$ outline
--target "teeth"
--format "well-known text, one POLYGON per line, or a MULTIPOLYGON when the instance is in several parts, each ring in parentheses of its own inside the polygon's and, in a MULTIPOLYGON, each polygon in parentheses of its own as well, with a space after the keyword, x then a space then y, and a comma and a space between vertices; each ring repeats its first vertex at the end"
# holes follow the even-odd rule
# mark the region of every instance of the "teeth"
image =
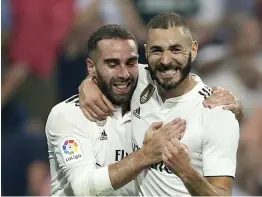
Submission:
POLYGON ((115 86, 120 89, 124 89, 127 88, 127 84, 119 84, 115 85, 115 86))
POLYGON ((165 70, 167 71, 163 71, 160 73, 167 75, 172 75, 176 73, 178 71, 174 70, 165 70))

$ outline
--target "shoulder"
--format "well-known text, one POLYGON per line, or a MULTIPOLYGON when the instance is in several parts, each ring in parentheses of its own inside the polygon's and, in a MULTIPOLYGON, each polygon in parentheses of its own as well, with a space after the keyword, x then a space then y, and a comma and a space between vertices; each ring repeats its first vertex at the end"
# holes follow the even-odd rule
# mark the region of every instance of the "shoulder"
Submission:
POLYGON ((224 106, 218 106, 216 107, 211 109, 207 108, 206 109, 206 119, 208 119, 210 121, 217 121, 222 122, 220 121, 229 122, 238 122, 235 117, 235 114, 228 110, 224 110, 223 107, 224 106))
POLYGON ((46 128, 63 127, 75 127, 79 129, 83 128, 87 126, 89 127, 94 124, 94 123, 88 120, 84 115, 81 110, 79 106, 79 99, 78 95, 75 95, 64 101, 54 106, 51 111, 48 117, 46 125, 46 128))
POLYGON ((148 69, 147 70, 148 66, 147 64, 139 64, 138 69, 139 67, 139 74, 137 86, 137 92, 140 92, 148 86, 148 84, 153 84, 153 81, 150 74, 149 70, 148 69))
POLYGON ((139 71, 142 71, 147 67, 149 66, 146 64, 138 64, 138 67, 139 71))
POLYGON ((52 108, 50 113, 49 116, 51 119, 56 118, 57 118, 60 116, 67 117, 65 118, 73 119, 73 120, 77 118, 82 117, 83 115, 80 108, 79 107, 79 99, 78 95, 75 95, 64 101, 59 103, 52 108))
POLYGON ((148 65, 146 64, 140 64, 138 65, 139 73, 138 84, 140 83, 144 84, 142 83, 148 83, 153 80, 151 78, 150 75, 150 74, 147 68, 148 68, 148 65))
POLYGON ((145 93, 148 91, 146 90, 151 90, 151 93, 155 92, 153 90, 155 89, 149 72, 146 68, 149 66, 145 64, 139 64, 139 75, 137 85, 135 90, 133 94, 133 96, 131 102, 131 109, 135 109, 133 108, 137 106, 135 105, 134 107, 134 103, 140 103, 140 98, 142 94, 143 96, 143 92, 145 93))
POLYGON ((204 118, 205 134, 206 136, 217 137, 222 137, 224 138, 225 136, 232 137, 238 137, 239 135, 239 123, 232 112, 228 110, 223 110, 223 106, 219 106, 212 109, 207 108, 205 109, 204 118))

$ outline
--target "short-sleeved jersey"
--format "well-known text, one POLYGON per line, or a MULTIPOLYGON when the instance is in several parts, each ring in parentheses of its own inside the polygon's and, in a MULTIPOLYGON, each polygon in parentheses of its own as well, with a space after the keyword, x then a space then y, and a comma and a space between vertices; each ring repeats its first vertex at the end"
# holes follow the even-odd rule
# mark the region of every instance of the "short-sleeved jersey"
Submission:
MULTIPOLYGON (((52 195, 61 196, 86 195, 98 194, 89 190, 96 188, 98 184, 111 185, 107 166, 121 160, 132 151, 131 138, 131 116, 129 112, 123 116, 120 108, 111 116, 106 119, 106 121, 94 122, 89 121, 83 114, 79 106, 79 99, 77 95, 55 106, 52 110, 48 118, 46 126, 46 134, 48 142, 49 157, 51 172, 51 181, 52 195), (80 192, 79 190, 79 183, 83 184, 80 192)), ((112 188, 106 191, 99 192, 98 195, 134 195, 134 185, 133 181, 115 192, 112 188)))
MULTIPOLYGON (((190 74, 197 82, 196 86, 189 92, 181 96, 167 99, 164 103, 158 94, 156 86, 150 77, 149 72, 145 69, 140 69, 138 84, 133 96, 131 104, 132 118, 131 117, 133 148, 135 150, 142 147, 145 132, 153 122, 160 121, 166 123, 178 117, 185 119, 187 123, 186 130, 181 142, 188 146, 192 165, 194 169, 204 176, 235 176, 236 162, 236 158, 239 136, 239 125, 233 113, 222 109, 222 107, 217 107, 213 109, 206 108, 201 104, 205 98, 211 95, 211 89, 203 83, 197 75, 190 74)), ((162 196, 185 195, 190 195, 180 178, 174 174, 165 166, 163 162, 151 165, 150 169, 140 174, 137 179, 137 185, 139 189, 139 194, 145 196, 162 196)))

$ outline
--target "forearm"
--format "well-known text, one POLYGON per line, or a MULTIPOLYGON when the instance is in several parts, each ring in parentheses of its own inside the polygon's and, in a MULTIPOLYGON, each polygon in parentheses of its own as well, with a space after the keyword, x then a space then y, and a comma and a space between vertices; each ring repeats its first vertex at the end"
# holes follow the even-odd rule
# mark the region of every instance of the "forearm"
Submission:
POLYGON ((132 180, 144 169, 150 165, 150 162, 149 162, 145 159, 141 153, 141 149, 137 151, 132 153, 126 157, 122 160, 114 164, 110 165, 109 166, 109 175, 112 186, 115 190, 120 188, 132 180))
POLYGON ((110 194, 114 191, 122 187, 126 184, 131 181, 145 168, 149 165, 146 161, 148 160, 142 155, 140 149, 139 151, 132 153, 126 157, 122 160, 114 164, 108 166, 95 169, 85 166, 76 166, 70 170, 66 170, 66 177, 70 180, 73 191, 76 196, 89 196, 106 195, 110 194))
POLYGON ((207 181, 204 177, 199 174, 196 170, 192 169, 190 172, 182 176, 181 179, 189 192, 192 196, 228 196, 233 195, 229 191, 223 188, 218 187, 213 185, 207 181))

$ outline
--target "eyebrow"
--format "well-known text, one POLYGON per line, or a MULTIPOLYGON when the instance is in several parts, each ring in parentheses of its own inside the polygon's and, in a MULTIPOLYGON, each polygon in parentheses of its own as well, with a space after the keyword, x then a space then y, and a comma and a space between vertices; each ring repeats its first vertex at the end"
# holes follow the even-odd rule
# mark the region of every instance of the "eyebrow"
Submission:
POLYGON ((116 58, 107 58, 109 59, 105 59, 104 62, 108 64, 108 63, 112 63, 119 64, 120 62, 120 60, 116 58))
POLYGON ((127 63, 131 62, 136 61, 138 60, 138 56, 134 56, 130 58, 127 60, 127 63))
MULTIPOLYGON (((169 45, 168 49, 172 49, 171 50, 175 48, 180 48, 184 47, 180 44, 175 44, 170 46, 169 45)), ((151 47, 150 50, 162 50, 164 49, 160 46, 155 45, 151 47)))
POLYGON ((169 49, 180 48, 184 47, 180 44, 175 44, 170 46, 169 45, 169 49))
POLYGON ((162 50, 162 47, 154 45, 149 49, 152 50, 162 50))

